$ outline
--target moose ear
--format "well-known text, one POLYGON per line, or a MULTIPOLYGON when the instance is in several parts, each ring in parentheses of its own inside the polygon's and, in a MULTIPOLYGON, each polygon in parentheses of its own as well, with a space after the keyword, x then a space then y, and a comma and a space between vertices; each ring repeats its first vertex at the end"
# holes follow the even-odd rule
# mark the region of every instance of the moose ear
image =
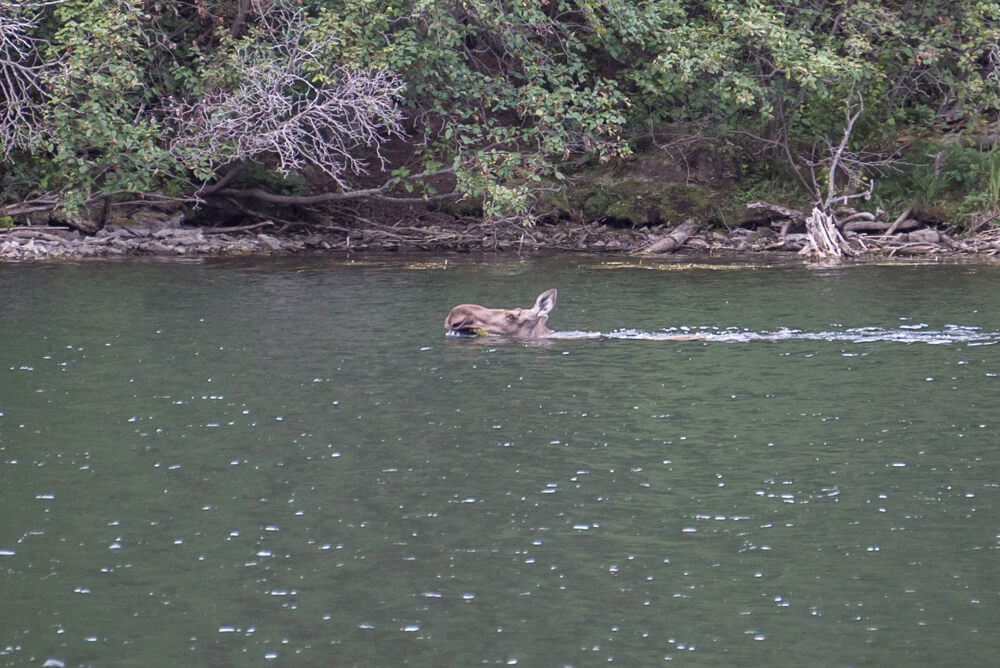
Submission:
POLYGON ((541 314, 546 315, 552 311, 556 303, 557 297, 557 289, 549 289, 538 296, 534 306, 534 310, 541 314))

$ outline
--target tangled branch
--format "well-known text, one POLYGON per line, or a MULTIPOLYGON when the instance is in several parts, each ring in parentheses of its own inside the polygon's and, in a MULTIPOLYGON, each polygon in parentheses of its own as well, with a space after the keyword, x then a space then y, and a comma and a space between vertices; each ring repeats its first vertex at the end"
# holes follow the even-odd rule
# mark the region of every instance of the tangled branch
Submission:
POLYGON ((261 32, 274 42, 244 41, 234 55, 236 68, 243 75, 234 89, 211 92, 198 101, 175 104, 168 115, 177 129, 170 151, 181 162, 194 168, 207 165, 213 174, 227 164, 256 159, 265 154, 275 156, 279 171, 287 173, 311 166, 324 172, 340 189, 349 190, 349 177, 366 173, 369 165, 358 153, 374 154, 383 168, 386 160, 379 149, 389 136, 401 136, 403 114, 398 102, 406 86, 397 74, 388 70, 359 71, 340 66, 323 69, 321 55, 332 46, 327 38, 307 35, 307 23, 301 12, 271 10, 261 32))
POLYGON ((0 2, 0 155, 6 159, 13 149, 24 147, 35 133, 40 122, 38 101, 43 92, 41 81, 49 66, 40 60, 36 41, 31 35, 40 20, 40 9, 55 2, 0 2))

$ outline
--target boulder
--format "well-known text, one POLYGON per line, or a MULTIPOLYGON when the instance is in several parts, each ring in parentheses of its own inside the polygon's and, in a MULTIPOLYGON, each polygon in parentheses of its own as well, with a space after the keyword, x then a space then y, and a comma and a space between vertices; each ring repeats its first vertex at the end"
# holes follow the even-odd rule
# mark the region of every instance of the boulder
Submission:
POLYGON ((926 243, 938 243, 940 240, 940 235, 934 228, 922 228, 908 233, 908 241, 926 243))

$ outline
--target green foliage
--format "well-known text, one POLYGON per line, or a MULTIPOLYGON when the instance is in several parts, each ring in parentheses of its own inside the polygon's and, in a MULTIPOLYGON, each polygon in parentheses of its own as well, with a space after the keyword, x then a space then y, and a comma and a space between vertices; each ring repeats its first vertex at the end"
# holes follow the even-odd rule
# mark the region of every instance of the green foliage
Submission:
POLYGON ((57 25, 48 48, 52 60, 64 53, 69 54, 59 69, 44 82, 49 93, 45 113, 46 132, 35 135, 32 147, 39 169, 39 185, 42 190, 60 192, 62 208, 71 213, 78 212, 89 198, 97 193, 140 192, 155 190, 165 154, 159 143, 161 130, 154 118, 141 112, 152 101, 145 76, 150 54, 142 32, 144 16, 140 3, 123 0, 111 4, 92 0, 70 0, 55 6, 52 21, 57 25))
POLYGON ((627 162, 638 141, 712 147, 718 171, 736 174, 745 193, 787 191, 786 185, 820 181, 845 130, 844 102, 854 96, 865 105, 847 145, 854 183, 875 178, 881 202, 949 198, 965 208, 996 207, 1000 194, 1000 157, 949 147, 935 166, 921 147, 909 151, 899 173, 874 163, 894 156, 902 137, 950 135, 995 121, 1000 110, 995 44, 1000 43, 1000 2, 956 2, 779 2, 775 0, 448 0, 281 0, 271 3, 68 0, 44 5, 32 42, 46 46, 28 60, 50 66, 32 93, 41 111, 21 151, 2 164, 1 199, 53 196, 70 212, 98 198, 158 194, 192 201, 236 164, 244 168, 239 185, 288 194, 392 185, 395 196, 433 197, 452 185, 488 217, 530 219, 539 187, 564 183, 564 174, 581 166, 627 162), (337 96, 347 76, 378 71, 405 84, 405 92, 388 87, 388 95, 405 110, 407 140, 394 136, 392 109, 361 120, 347 112, 314 130, 304 149, 342 145, 343 173, 280 144, 287 126, 267 125, 267 106, 251 110, 238 128, 231 122, 240 105, 225 106, 263 75, 274 78, 275 114, 293 121, 303 105, 337 96), (449 183, 417 177, 450 169, 449 183), (294 64, 295 76, 284 83, 277 75, 294 64))
POLYGON ((532 185, 544 178, 556 176, 563 161, 582 155, 605 161, 627 157, 629 150, 624 132, 628 102, 614 81, 590 69, 584 40, 590 31, 575 22, 552 17, 575 11, 569 2, 524 3, 501 0, 474 0, 455 5, 432 0, 408 3, 385 2, 325 4, 316 30, 338 34, 339 51, 330 55, 331 61, 354 66, 384 66, 402 74, 408 86, 405 103, 418 123, 421 171, 438 164, 453 165, 460 193, 479 199, 487 217, 526 216, 530 210, 532 185))
POLYGON ((724 215, 724 220, 729 224, 738 223, 738 218, 744 211, 747 203, 757 201, 772 202, 807 212, 813 204, 809 194, 805 192, 787 162, 779 161, 759 161, 748 166, 741 179, 735 183, 719 206, 724 215))
POLYGON ((977 213, 983 213, 994 217, 1000 214, 1000 151, 995 144, 988 152, 981 153, 977 152, 977 160, 972 166, 972 171, 969 188, 961 192, 963 196, 958 209, 962 214, 977 213))
MULTIPOLYGON (((630 119, 630 127, 670 125, 702 138, 723 138, 740 148, 733 156, 734 170, 754 161, 790 161, 802 182, 819 175, 815 168, 840 140, 845 126, 843 104, 854 92, 865 105, 846 148, 853 155, 890 157, 901 134, 917 129, 933 132, 959 119, 970 127, 981 120, 995 118, 1000 106, 1000 88, 996 84, 995 46, 1000 35, 998 3, 968 2, 889 3, 872 0, 848 3, 786 3, 755 1, 714 0, 705 2, 605 3, 608 30, 601 39, 620 64, 620 78, 632 84, 626 89, 636 110, 630 119)), ((878 170, 868 169, 867 178, 878 177, 878 170)), ((853 168, 863 170, 864 157, 853 168)))
POLYGON ((935 211, 958 224, 963 218, 963 214, 979 211, 1000 212, 1000 157, 995 148, 987 151, 955 143, 944 144, 921 142, 910 147, 902 156, 895 171, 881 180, 875 190, 872 204, 888 210, 902 210, 907 208, 935 211))
POLYGON ((986 159, 983 171, 985 183, 986 204, 994 212, 1000 211, 1000 150, 994 146, 986 159))

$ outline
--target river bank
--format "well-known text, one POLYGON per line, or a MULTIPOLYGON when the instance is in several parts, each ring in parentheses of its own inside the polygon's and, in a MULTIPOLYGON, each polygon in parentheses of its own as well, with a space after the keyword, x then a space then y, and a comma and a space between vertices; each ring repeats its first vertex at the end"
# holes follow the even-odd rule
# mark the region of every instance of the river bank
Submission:
MULTIPOLYGON (((222 228, 185 226, 179 217, 112 224, 90 235, 64 226, 25 226, 0 229, 0 261, 67 260, 147 256, 166 257, 194 257, 317 254, 345 252, 484 252, 529 253, 544 251, 619 253, 733 255, 788 254, 790 258, 809 250, 809 237, 802 225, 791 219, 760 218, 729 229, 712 228, 689 221, 678 225, 621 226, 602 222, 585 223, 557 220, 526 227, 513 223, 472 222, 438 214, 430 214, 403 222, 381 225, 368 221, 363 225, 325 223, 292 225, 267 221, 247 226, 222 228)), ((862 258, 920 258, 935 260, 966 257, 993 261, 1000 256, 1000 230, 993 228, 973 233, 910 222, 890 229, 852 229, 849 223, 841 229, 852 256, 862 258)))

